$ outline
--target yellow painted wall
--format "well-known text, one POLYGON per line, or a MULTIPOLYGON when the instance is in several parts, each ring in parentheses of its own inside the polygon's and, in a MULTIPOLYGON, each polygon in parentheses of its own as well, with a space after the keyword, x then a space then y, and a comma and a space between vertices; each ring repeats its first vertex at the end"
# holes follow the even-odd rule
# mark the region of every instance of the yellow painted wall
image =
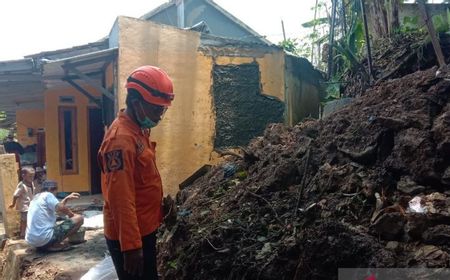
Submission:
POLYGON ((214 123, 214 117, 212 109, 212 97, 210 93, 212 60, 197 52, 200 39, 197 32, 179 30, 175 28, 125 17, 119 17, 117 23, 119 27, 119 60, 118 65, 119 107, 124 109, 126 92, 123 86, 130 72, 139 66, 147 64, 158 66, 166 71, 172 79, 174 84, 175 99, 166 114, 164 120, 151 132, 151 140, 157 142, 157 161, 164 185, 165 194, 175 194, 178 190, 179 183, 188 177, 204 164, 208 162, 213 148, 214 123))
MULTIPOLYGON (((47 175, 48 179, 57 181, 60 187, 59 191, 66 192, 81 191, 86 192, 90 191, 90 174, 88 140, 88 107, 89 103, 88 99, 76 90, 67 86, 66 88, 53 89, 45 92, 45 121, 46 143, 47 175), (77 118, 76 122, 77 126, 78 158, 78 174, 70 175, 61 175, 60 164, 60 147, 58 115, 58 110, 59 106, 77 107, 77 118), (59 103, 59 96, 73 96, 75 99, 75 103, 59 103)), ((101 96, 93 88, 85 87, 92 95, 101 96)))
POLYGON ((105 80, 106 88, 108 89, 113 86, 114 80, 114 71, 113 66, 114 68, 114 62, 112 62, 106 67, 105 72, 105 80))
POLYGON ((215 117, 211 92, 212 78, 212 68, 214 63, 222 65, 251 63, 256 61, 260 65, 262 93, 276 97, 284 102, 284 51, 275 49, 264 54, 260 50, 254 57, 250 57, 251 52, 245 50, 240 58, 238 50, 236 55, 228 57, 222 55, 216 57, 208 56, 198 50, 200 43, 200 33, 178 29, 170 26, 166 26, 127 17, 119 17, 114 28, 118 33, 119 56, 118 61, 118 100, 119 108, 125 108, 126 91, 124 85, 129 74, 137 67, 147 64, 158 66, 165 70, 173 79, 176 96, 172 106, 165 115, 165 119, 152 131, 151 139, 157 142, 157 162, 163 181, 165 193, 174 195, 178 190, 178 185, 199 168, 213 159, 213 140, 215 133, 215 117))
POLYGON ((276 97, 283 102, 285 98, 284 71, 285 67, 284 66, 285 59, 284 58, 284 51, 281 50, 273 53, 265 54, 263 58, 257 58, 257 61, 260 66, 262 89, 262 93, 276 97))
POLYGON ((16 111, 17 133, 17 137, 18 141, 22 146, 27 147, 25 146, 36 144, 37 140, 36 133, 39 128, 44 128, 45 123, 44 120, 44 109, 25 109, 16 111), (33 136, 29 137, 28 134, 28 128, 33 128, 33 136))
POLYGON ((215 57, 215 63, 219 65, 228 65, 232 64, 233 65, 246 64, 255 62, 255 58, 251 57, 239 57, 221 56, 217 56, 219 57, 215 57))

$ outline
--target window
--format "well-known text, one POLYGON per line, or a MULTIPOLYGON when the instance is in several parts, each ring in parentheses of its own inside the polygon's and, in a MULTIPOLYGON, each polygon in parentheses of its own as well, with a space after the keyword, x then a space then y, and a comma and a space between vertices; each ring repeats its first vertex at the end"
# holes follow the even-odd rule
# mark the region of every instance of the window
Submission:
POLYGON ((63 175, 68 174, 78 174, 78 161, 77 154, 78 150, 77 141, 77 129, 76 122, 77 116, 75 107, 59 107, 59 132, 60 148, 61 172, 63 175))

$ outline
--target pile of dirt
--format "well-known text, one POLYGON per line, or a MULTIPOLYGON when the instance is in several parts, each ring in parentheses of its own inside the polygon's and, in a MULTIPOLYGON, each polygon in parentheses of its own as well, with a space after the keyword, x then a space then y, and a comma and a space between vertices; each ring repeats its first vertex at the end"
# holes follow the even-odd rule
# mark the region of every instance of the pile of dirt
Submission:
POLYGON ((263 136, 255 139, 245 149, 242 158, 232 157, 180 192, 177 197, 178 215, 177 221, 163 231, 159 244, 160 271, 166 279, 336 279, 339 267, 449 267, 450 205, 450 131, 450 81, 435 75, 437 68, 378 84, 368 91, 364 98, 357 99, 353 104, 323 120, 308 120, 293 127, 276 124, 268 126, 263 136), (423 204, 415 205, 418 200, 423 204))
MULTIPOLYGON (((372 58, 374 83, 379 83, 388 79, 399 78, 412 73, 426 69, 438 64, 430 38, 426 33, 398 33, 389 38, 380 39, 374 46, 372 58)), ((362 63, 367 72, 366 75, 359 69, 356 71, 349 71, 344 75, 343 96, 348 97, 355 97, 363 95, 369 86, 368 71, 368 64, 366 58, 362 63)), ((444 55, 447 59, 447 63, 450 63, 450 35, 445 33, 439 33, 441 45, 444 55)))
POLYGON ((22 263, 21 271, 20 275, 22 280, 70 280, 73 278, 68 277, 61 273, 59 269, 53 265, 40 261, 34 262, 27 260, 22 263))

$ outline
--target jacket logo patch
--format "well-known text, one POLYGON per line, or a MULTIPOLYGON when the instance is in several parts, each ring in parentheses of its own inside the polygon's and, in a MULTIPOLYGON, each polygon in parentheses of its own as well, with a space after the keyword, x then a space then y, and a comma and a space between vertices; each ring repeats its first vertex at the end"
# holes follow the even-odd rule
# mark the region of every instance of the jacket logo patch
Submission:
POLYGON ((115 150, 105 153, 106 161, 106 166, 107 172, 112 172, 116 171, 123 170, 124 166, 123 161, 122 150, 115 150))

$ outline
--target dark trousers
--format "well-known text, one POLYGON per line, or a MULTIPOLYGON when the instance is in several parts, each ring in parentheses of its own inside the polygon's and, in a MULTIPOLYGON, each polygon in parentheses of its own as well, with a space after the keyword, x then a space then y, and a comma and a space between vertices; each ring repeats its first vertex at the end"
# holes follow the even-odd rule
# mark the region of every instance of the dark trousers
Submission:
POLYGON ((111 255, 114 264, 119 280, 157 280, 158 278, 156 258, 156 231, 150 234, 143 237, 142 238, 144 262, 144 268, 142 277, 132 276, 124 271, 124 260, 123 255, 120 249, 120 245, 119 241, 115 240, 110 240, 106 238, 107 246, 111 255))

